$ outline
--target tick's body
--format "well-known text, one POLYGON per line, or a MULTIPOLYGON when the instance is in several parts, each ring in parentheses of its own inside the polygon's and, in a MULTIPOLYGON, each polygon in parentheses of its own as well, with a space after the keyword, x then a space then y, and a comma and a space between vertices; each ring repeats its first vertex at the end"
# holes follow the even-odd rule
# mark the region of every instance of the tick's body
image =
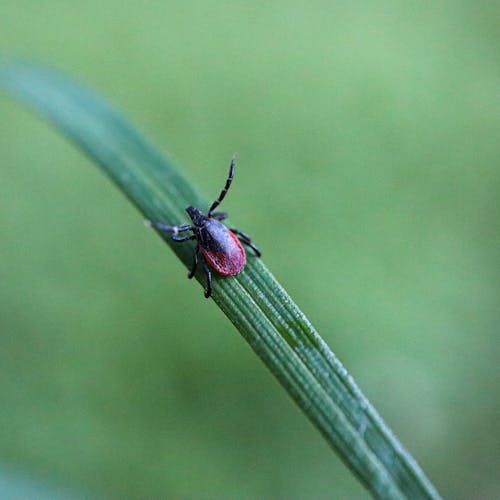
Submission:
POLYGON ((228 215, 221 212, 214 212, 215 208, 222 202, 231 184, 234 173, 234 157, 233 157, 225 186, 218 198, 214 201, 206 215, 197 208, 190 206, 185 208, 192 221, 192 225, 174 226, 167 226, 162 223, 146 221, 150 225, 161 231, 172 233, 172 240, 180 242, 191 240, 197 240, 197 245, 195 249, 193 266, 187 278, 192 278, 196 272, 200 250, 202 255, 204 271, 207 277, 207 288, 204 295, 208 298, 211 294, 212 288, 211 272, 207 263, 219 274, 223 276, 231 276, 239 273, 244 267, 246 263, 246 255, 240 241, 249 246, 259 258, 262 252, 252 243, 248 235, 235 229, 230 229, 221 223, 228 215), (192 231, 193 235, 178 237, 178 232, 192 231))
POLYGON ((246 254, 238 238, 225 226, 219 221, 212 219, 208 219, 204 226, 198 230, 198 239, 202 255, 215 270, 222 276, 231 276, 240 272, 244 267, 246 263, 246 254))

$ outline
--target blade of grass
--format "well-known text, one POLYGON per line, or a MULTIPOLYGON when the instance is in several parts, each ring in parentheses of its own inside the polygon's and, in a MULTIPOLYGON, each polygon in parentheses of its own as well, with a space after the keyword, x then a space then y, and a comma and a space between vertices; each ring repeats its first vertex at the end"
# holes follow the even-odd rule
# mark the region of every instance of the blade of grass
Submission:
MULTIPOLYGON (((213 299, 328 442, 359 479, 377 498, 439 498, 438 493, 413 458, 402 446, 357 386, 352 378, 299 309, 259 259, 250 258, 245 270, 235 277, 222 279, 216 277, 213 299)), ((19 61, 0 62, 0 85, 58 128, 98 163, 102 169, 148 219, 160 220, 173 225, 185 217, 184 208, 189 205, 205 207, 208 203, 190 184, 173 163, 129 124, 124 117, 93 92, 52 69, 19 61)), ((159 234, 188 268, 191 263, 193 248, 190 244, 179 245, 172 242, 167 235, 159 234)), ((203 284, 204 279, 199 273, 196 278, 203 284)))

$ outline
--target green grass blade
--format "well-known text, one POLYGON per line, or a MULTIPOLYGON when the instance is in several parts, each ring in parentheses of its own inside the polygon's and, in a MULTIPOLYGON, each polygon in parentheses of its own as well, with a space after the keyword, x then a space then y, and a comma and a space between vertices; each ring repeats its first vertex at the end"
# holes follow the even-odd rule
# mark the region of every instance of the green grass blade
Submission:
MULTIPOLYGON (((394 436, 342 365, 302 313, 260 260, 250 257, 245 270, 236 277, 223 279, 215 277, 213 299, 238 329, 253 349, 352 471, 374 496, 382 498, 439 498, 438 493, 415 461, 394 436)), ((129 124, 124 117, 93 92, 51 69, 23 62, 4 62, 0 67, 0 85, 44 117, 84 150, 120 188, 146 218, 174 224, 185 218, 184 209, 188 204, 207 208, 208 204, 189 183, 174 164, 129 124)), ((190 244, 173 244, 167 236, 161 235, 186 266, 191 265, 193 248, 190 244)), ((202 273, 197 278, 204 284, 202 273)))

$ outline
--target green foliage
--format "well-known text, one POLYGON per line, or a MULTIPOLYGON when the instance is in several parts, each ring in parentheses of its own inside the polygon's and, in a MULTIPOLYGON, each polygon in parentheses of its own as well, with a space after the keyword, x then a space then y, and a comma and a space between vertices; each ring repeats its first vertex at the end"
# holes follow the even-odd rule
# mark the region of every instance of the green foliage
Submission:
MULTIPOLYGON (((498 498, 500 489, 498 440, 500 403, 496 377, 499 353, 498 206, 500 183, 498 131, 500 127, 498 4, 449 2, 423 6, 390 2, 189 2, 125 3, 114 0, 77 3, 48 1, 3 2, 0 17, 0 53, 25 55, 63 69, 92 84, 156 138, 208 201, 218 193, 232 152, 240 153, 236 179, 224 206, 239 227, 251 234, 264 251, 264 260, 432 479, 445 498, 498 498)), ((219 497, 238 498, 361 498, 367 494, 266 370, 213 301, 202 300, 200 287, 186 279, 186 270, 160 238, 143 227, 140 214, 85 156, 0 92, 0 422, 1 464, 25 474, 107 498, 219 497)))
MULTIPOLYGON (((308 321, 260 260, 251 259, 243 271, 235 277, 215 280, 214 300, 243 335, 252 348, 341 457, 375 496, 382 498, 438 498, 437 494, 416 463, 391 433, 343 367, 308 321)), ((206 206, 209 202, 200 198, 169 160, 165 159, 118 114, 104 102, 82 87, 42 67, 16 62, 0 65, 0 81, 8 90, 48 119, 92 157, 148 219, 174 224, 181 219, 183 210, 187 205, 206 206)), ((176 244, 164 232, 163 237, 185 264, 190 265, 193 246, 176 244)))

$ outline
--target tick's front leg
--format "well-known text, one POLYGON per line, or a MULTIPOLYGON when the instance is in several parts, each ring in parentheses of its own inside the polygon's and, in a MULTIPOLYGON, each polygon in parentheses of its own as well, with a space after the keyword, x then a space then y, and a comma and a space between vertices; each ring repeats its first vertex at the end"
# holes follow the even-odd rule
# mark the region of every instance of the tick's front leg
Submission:
POLYGON ((187 236, 179 237, 174 234, 171 238, 172 240, 178 242, 182 242, 190 240, 196 239, 196 237, 195 235, 191 235, 187 236))
POLYGON ((166 225, 160 222, 155 222, 148 220, 144 220, 144 224, 148 227, 152 227, 160 231, 170 233, 175 236, 179 233, 187 231, 192 229, 192 225, 170 226, 166 225))
POLYGON ((160 222, 153 222, 145 219, 144 224, 148 227, 152 227, 162 232, 166 232, 167 233, 172 234, 172 240, 177 242, 181 242, 197 238, 194 235, 181 237, 176 236, 180 233, 188 231, 193 229, 191 225, 171 226, 166 225, 160 222))
POLYGON ((191 270, 188 275, 188 279, 192 279, 196 272, 197 267, 198 263, 198 257, 200 248, 199 244, 198 244, 195 249, 193 260, 193 265, 191 270))

